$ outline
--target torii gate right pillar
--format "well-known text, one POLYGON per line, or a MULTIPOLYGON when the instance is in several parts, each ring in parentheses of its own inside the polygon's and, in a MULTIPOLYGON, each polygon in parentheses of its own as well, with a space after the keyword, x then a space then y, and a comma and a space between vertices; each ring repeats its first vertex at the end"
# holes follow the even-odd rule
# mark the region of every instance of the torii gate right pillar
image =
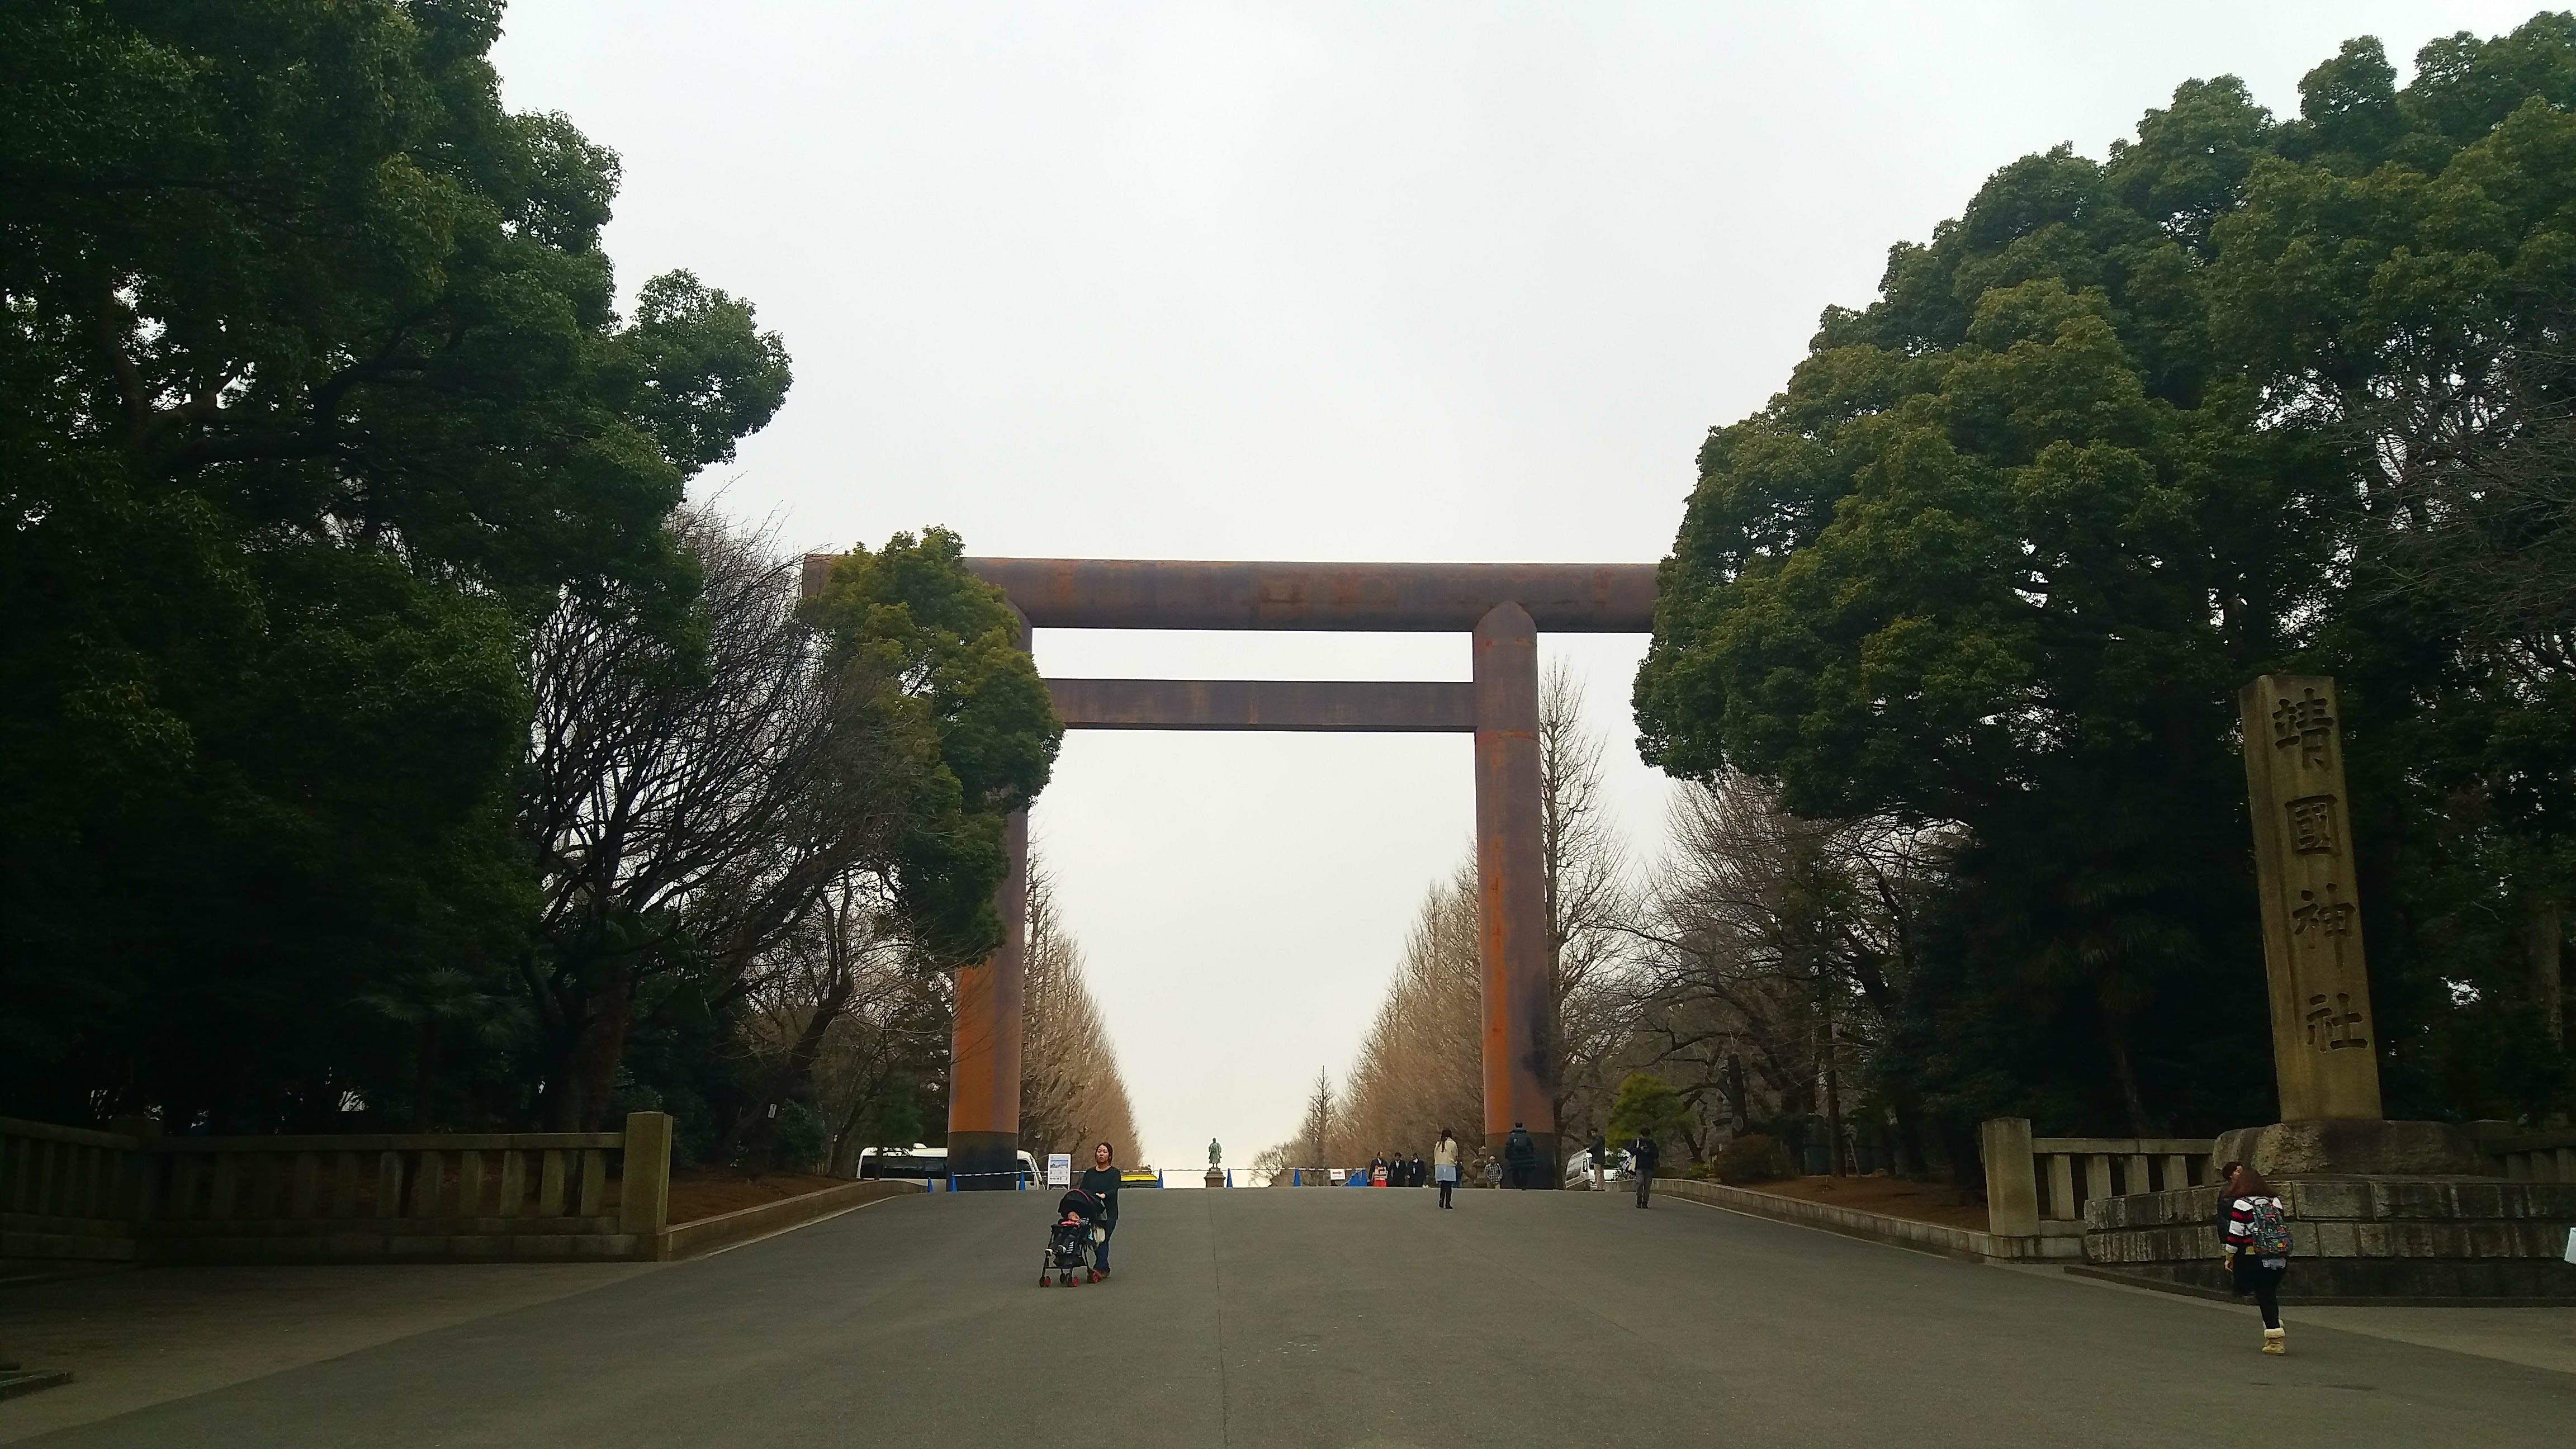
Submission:
POLYGON ((1472 669, 1479 954, 1482 990, 1484 1132, 1487 1149, 1498 1157, 1513 1126, 1524 1126, 1537 1143, 1539 1187, 1560 1187, 1561 1166, 1551 1073, 1557 1013, 1545 880, 1536 629, 1531 617, 1518 603, 1505 602, 1485 613, 1472 632, 1472 669))

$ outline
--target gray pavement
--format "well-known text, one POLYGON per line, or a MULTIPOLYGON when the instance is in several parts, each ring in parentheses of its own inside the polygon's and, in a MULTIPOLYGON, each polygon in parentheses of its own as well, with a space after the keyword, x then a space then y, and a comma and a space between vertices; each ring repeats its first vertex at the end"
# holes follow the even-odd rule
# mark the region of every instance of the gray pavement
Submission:
POLYGON ((1915 1446, 2066 1442, 2105 1445, 2568 1445, 2576 1422, 2576 1375, 2291 1319, 2293 1355, 2263 1358, 2252 1311, 1947 1261, 1671 1201, 1638 1213, 1619 1195, 1468 1192, 1445 1214, 1427 1190, 1130 1193, 1112 1283, 1067 1289, 1036 1287, 1048 1194, 905 1198, 703 1261, 662 1268, 25 1441, 44 1446, 671 1446, 1044 1443, 1053 1446, 1559 1445, 1915 1446))

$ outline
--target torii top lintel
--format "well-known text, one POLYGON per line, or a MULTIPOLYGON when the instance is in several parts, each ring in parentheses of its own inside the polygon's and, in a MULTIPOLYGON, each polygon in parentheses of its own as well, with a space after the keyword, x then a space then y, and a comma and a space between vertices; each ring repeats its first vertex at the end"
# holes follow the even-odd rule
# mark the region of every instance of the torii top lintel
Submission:
MULTIPOLYGON (((1651 630, 1657 568, 1649 564, 1567 564, 1351 563, 967 558, 969 570, 1001 588, 1033 628, 1468 632, 1499 603, 1518 603, 1541 632, 1645 632, 1651 630)), ((805 591, 816 591, 834 559, 830 554, 806 558, 805 591)))

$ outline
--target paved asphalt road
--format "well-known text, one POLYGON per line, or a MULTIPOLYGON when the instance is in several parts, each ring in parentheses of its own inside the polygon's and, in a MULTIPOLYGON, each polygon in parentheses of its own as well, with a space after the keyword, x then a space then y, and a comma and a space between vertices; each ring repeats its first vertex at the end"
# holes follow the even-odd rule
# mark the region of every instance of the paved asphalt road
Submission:
POLYGON ((1639 1213, 1617 1195, 1467 1192, 1444 1214, 1428 1191, 1131 1192, 1110 1284, 1038 1289, 1046 1193, 903 1198, 737 1250, 28 1441, 39 1445, 274 1449, 526 1445, 563 1449, 894 1444, 1100 1446, 1862 1446, 1897 1449, 1952 1445, 2549 1446, 2576 1445, 2576 1376, 2292 1323, 2292 1356, 2263 1358, 2252 1312, 1932 1258, 1671 1201, 1639 1213))

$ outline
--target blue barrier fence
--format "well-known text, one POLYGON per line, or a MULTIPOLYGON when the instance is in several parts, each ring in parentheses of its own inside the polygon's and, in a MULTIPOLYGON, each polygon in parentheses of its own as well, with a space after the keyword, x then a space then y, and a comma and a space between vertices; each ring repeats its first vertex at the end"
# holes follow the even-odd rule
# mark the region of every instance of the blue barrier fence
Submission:
POLYGON ((968 1180, 1007 1177, 1012 1179, 1012 1190, 1029 1190, 1033 1185, 1032 1175, 1025 1169, 993 1172, 961 1174, 955 1173, 947 1174, 944 1179, 934 1178, 929 1180, 932 1191, 959 1191, 958 1184, 961 1179, 968 1180))

